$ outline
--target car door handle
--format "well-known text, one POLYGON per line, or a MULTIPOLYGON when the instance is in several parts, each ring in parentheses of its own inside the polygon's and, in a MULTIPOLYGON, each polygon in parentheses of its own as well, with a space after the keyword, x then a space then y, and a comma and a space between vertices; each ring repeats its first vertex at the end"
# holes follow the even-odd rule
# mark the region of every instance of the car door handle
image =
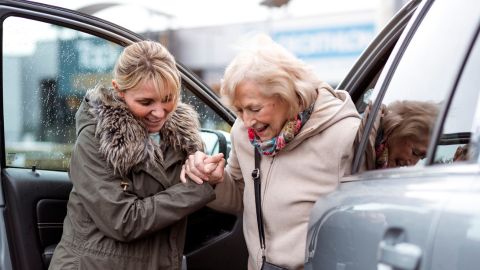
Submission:
POLYGON ((421 248, 413 244, 405 242, 406 238, 405 234, 402 229, 396 228, 389 228, 385 234, 384 239, 380 242, 378 252, 378 260, 379 264, 378 269, 383 269, 381 265, 389 266, 390 269, 401 270, 416 270, 418 266, 422 256, 422 252, 421 248))

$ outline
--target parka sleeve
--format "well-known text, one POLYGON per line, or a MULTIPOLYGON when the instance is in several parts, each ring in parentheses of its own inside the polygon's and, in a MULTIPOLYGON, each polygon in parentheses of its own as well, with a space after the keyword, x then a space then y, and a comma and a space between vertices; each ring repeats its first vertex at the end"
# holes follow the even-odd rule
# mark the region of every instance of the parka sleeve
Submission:
POLYGON ((99 229, 107 236, 120 241, 128 242, 165 228, 182 219, 193 212, 199 209, 215 198, 214 190, 207 184, 198 185, 193 183, 185 185, 181 183, 171 186, 165 190, 145 198, 140 198, 132 193, 124 192, 119 185, 122 178, 112 172, 106 161, 98 152, 99 144, 94 135, 94 125, 84 128, 78 136, 70 166, 70 177, 76 192, 85 210, 99 229))
POLYGON ((216 199, 212 202, 207 206, 219 211, 236 214, 241 212, 243 209, 243 203, 244 181, 240 165, 238 161, 234 134, 238 124, 236 121, 232 129, 231 138, 232 146, 225 170, 224 181, 216 185, 215 189, 216 199))

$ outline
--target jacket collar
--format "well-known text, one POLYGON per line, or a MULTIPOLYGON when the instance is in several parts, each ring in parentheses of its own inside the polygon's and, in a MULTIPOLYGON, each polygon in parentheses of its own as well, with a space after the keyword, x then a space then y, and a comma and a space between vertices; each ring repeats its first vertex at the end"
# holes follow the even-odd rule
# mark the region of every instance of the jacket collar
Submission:
POLYGON ((346 118, 352 117, 360 119, 360 117, 354 105, 348 92, 341 90, 334 90, 331 86, 326 83, 321 83, 318 88, 318 95, 315 103, 313 112, 309 119, 302 128, 299 134, 285 147, 284 151, 289 151, 293 149, 303 141, 315 135, 320 133, 338 122, 346 118))

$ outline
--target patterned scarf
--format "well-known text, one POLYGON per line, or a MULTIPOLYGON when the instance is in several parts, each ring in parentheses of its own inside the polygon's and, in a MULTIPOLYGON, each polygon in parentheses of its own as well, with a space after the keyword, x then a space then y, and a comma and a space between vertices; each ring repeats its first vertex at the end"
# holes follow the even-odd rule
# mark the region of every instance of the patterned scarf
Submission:
POLYGON ((310 117, 313 111, 314 103, 305 110, 301 112, 292 120, 288 120, 283 127, 278 136, 274 137, 271 139, 265 141, 261 141, 255 133, 253 128, 248 128, 248 135, 249 139, 253 146, 257 148, 263 155, 269 156, 273 156, 286 146, 289 142, 293 140, 310 117))
POLYGON ((389 156, 387 144, 386 142, 388 137, 384 139, 384 133, 383 129, 380 129, 377 134, 375 144, 375 158, 376 156, 375 164, 375 168, 378 169, 383 169, 388 167, 388 158, 389 156))
POLYGON ((377 146, 375 150, 376 154, 376 169, 383 169, 388 167, 388 149, 386 146, 386 142, 382 142, 381 144, 377 146))

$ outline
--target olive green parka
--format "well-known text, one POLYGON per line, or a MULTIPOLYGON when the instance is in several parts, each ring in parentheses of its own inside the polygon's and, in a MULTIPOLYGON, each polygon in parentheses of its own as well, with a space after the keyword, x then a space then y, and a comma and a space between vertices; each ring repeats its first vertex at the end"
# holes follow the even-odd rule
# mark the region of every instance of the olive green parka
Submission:
POLYGON ((73 186, 67 206, 67 215, 64 221, 62 238, 55 250, 49 269, 100 269, 104 270, 139 269, 180 269, 185 238, 186 216, 200 208, 215 198, 214 190, 207 184, 199 185, 194 183, 182 184, 178 178, 187 154, 204 149, 199 132, 198 116, 192 108, 185 104, 180 103, 160 131, 160 143, 154 141, 141 122, 130 113, 124 102, 116 98, 113 90, 98 86, 87 93, 76 115, 76 125, 77 139, 72 156, 69 173, 73 186))

